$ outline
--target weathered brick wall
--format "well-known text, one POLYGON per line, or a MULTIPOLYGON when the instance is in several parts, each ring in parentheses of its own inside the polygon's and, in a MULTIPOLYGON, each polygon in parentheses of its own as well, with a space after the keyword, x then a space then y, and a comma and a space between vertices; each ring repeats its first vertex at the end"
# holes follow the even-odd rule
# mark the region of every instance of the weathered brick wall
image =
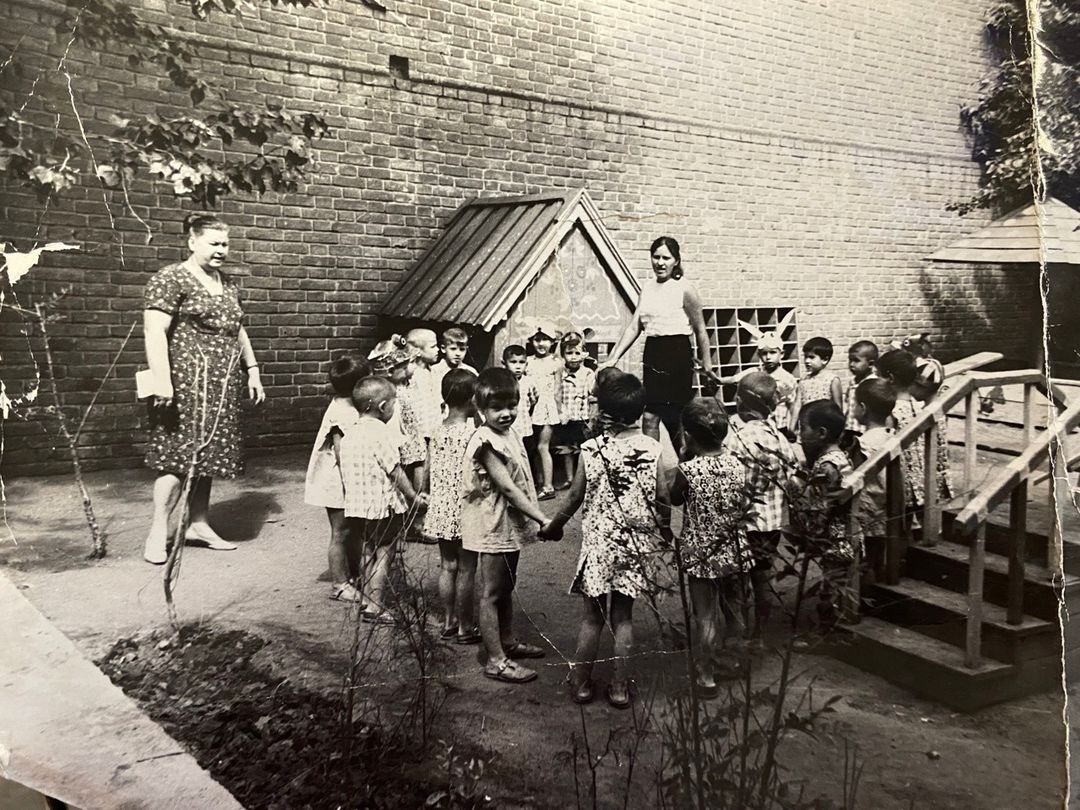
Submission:
MULTIPOLYGON (((721 10, 712 0, 537 0, 387 1, 388 13, 371 12, 357 0, 333 0, 325 8, 192 23, 179 2, 140 0, 164 22, 194 31, 206 69, 236 101, 259 103, 269 94, 282 94, 296 106, 326 109, 336 132, 319 148, 318 167, 305 193, 226 202, 222 208, 234 227, 234 266, 250 272, 242 281, 248 326, 269 388, 269 402, 245 421, 250 448, 307 446, 324 403, 324 364, 337 351, 365 346, 374 334, 374 308, 463 200, 477 194, 517 194, 587 184, 621 250, 638 272, 648 273, 647 244, 661 232, 681 239, 688 271, 709 305, 795 303, 803 335, 826 334, 840 346, 858 338, 931 330, 946 358, 987 347, 1021 355, 1036 325, 1038 303, 1030 273, 929 265, 922 258, 949 239, 981 224, 944 211, 945 203, 968 196, 977 179, 957 123, 958 104, 972 97, 984 67, 980 31, 984 0, 858 0, 840 5, 812 0, 757 0, 721 10), (410 59, 409 79, 389 74, 391 55, 410 59)), ((69 285, 59 309, 67 319, 51 326, 62 394, 70 406, 86 406, 141 309, 141 290, 152 271, 183 256, 179 224, 187 209, 164 189, 140 183, 129 199, 86 186, 47 206, 18 190, 4 189, 4 233, 25 249, 34 238, 80 240, 83 253, 51 255, 14 290, 24 304, 69 285)), ((141 365, 142 339, 137 327, 79 440, 91 465, 136 465, 142 451, 142 410, 133 400, 133 372, 141 365)), ((76 48, 67 57, 76 102, 91 132, 103 127, 113 111, 152 112, 164 96, 161 81, 133 75, 119 55, 89 59, 76 48)), ((49 35, 56 15, 50 3, 10 0, 0 40, 26 63, 55 66, 64 43, 49 35)), ((65 470, 51 420, 5 423, 5 474, 65 470)), ((15 395, 29 372, 27 345, 9 311, 0 314, 5 382, 15 395)), ((71 102, 62 74, 39 84, 29 107, 71 116, 71 102)))

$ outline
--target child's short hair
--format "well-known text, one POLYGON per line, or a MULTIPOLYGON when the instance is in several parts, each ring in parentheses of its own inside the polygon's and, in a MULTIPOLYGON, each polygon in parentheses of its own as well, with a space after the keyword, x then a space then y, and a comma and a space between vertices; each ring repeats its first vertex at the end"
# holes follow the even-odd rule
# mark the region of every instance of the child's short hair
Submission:
POLYGON ((428 328, 413 328, 406 335, 406 341, 410 346, 418 348, 427 344, 429 341, 433 343, 437 340, 435 332, 428 328))
POLYGON ((820 400, 811 403, 801 410, 799 416, 800 422, 815 430, 824 429, 828 440, 833 443, 839 441, 845 425, 845 417, 842 411, 834 402, 827 400, 820 400))
POLYGON ((463 407, 474 397, 477 375, 466 369, 456 368, 446 373, 441 382, 441 395, 443 400, 448 407, 463 407))
POLYGON ((638 421, 644 412, 645 404, 645 390, 641 381, 635 375, 620 372, 612 375, 605 375, 602 381, 598 379, 596 396, 599 411, 620 424, 629 425, 638 421))
POLYGON ((775 410, 778 390, 776 380, 765 372, 756 370, 747 374, 738 382, 736 395, 739 401, 738 410, 769 414, 775 410))
POLYGON ((833 345, 828 339, 820 336, 816 336, 809 339, 804 343, 802 348, 803 354, 813 354, 827 361, 831 360, 833 353, 833 345))
POLYGON ((504 363, 508 362, 511 358, 523 358, 527 357, 527 352, 524 346, 517 344, 509 344, 504 349, 502 353, 502 359, 504 363))
POLYGON ((606 366, 597 372, 595 380, 595 385, 598 387, 606 381, 624 373, 623 371, 613 366, 606 366))
POLYGON ((564 355, 569 349, 576 348, 580 348, 584 351, 584 340, 581 334, 572 332, 563 336, 560 342, 560 355, 564 355))
POLYGON ((347 397, 351 395, 356 384, 359 380, 370 375, 370 366, 365 360, 359 360, 350 354, 344 354, 333 361, 329 370, 329 380, 333 389, 338 396, 347 397))
POLYGON ((879 373, 891 379, 898 386, 907 387, 913 384, 917 375, 915 358, 910 352, 903 350, 892 350, 885 353, 878 359, 877 366, 879 373))
POLYGON ((866 408, 868 414, 878 421, 884 422, 892 413, 895 406, 896 398, 895 389, 891 383, 882 379, 870 379, 862 381, 855 389, 855 400, 866 408))
POLYGON ((396 397, 396 390, 394 386, 388 379, 378 376, 365 376, 357 382, 352 392, 352 400, 355 407, 362 415, 377 409, 380 404, 388 399, 396 397))
POLYGON ((695 397, 684 407, 681 418, 682 429, 702 449, 717 449, 721 447, 728 432, 729 424, 727 416, 721 404, 714 397, 695 397))
POLYGON ((443 331, 441 337, 443 346, 450 344, 468 347, 469 337, 466 331, 458 327, 449 327, 443 331))
POLYGON ((859 340, 851 345, 848 351, 850 355, 855 355, 861 358, 866 358, 876 362, 879 356, 879 351, 877 345, 873 342, 869 340, 859 340))
POLYGON ((501 367, 491 367, 481 371, 475 381, 474 402, 481 409, 515 404, 519 401, 520 395, 517 381, 512 373, 508 369, 501 367))

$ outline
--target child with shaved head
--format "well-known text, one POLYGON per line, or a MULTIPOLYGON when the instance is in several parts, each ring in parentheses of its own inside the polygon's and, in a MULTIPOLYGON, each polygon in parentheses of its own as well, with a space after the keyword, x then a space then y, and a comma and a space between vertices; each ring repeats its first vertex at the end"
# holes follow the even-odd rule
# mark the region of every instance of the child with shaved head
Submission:
POLYGON ((365 621, 381 624, 392 624, 383 596, 396 539, 403 533, 405 515, 410 507, 423 509, 427 499, 415 490, 402 468, 400 453, 400 436, 389 424, 396 407, 396 387, 386 378, 369 376, 360 380, 353 389, 352 401, 360 416, 356 427, 344 435, 341 442, 341 469, 345 487, 345 516, 363 540, 364 564, 358 590, 366 597, 365 621))
POLYGON ((746 486, 750 506, 746 519, 747 546, 753 556, 751 576, 755 602, 755 619, 753 635, 758 638, 771 612, 769 585, 774 557, 787 521, 787 504, 786 485, 797 465, 797 460, 790 444, 771 417, 777 402, 777 381, 765 371, 753 371, 742 377, 738 384, 736 396, 737 414, 731 418, 724 448, 744 464, 747 471, 746 486))

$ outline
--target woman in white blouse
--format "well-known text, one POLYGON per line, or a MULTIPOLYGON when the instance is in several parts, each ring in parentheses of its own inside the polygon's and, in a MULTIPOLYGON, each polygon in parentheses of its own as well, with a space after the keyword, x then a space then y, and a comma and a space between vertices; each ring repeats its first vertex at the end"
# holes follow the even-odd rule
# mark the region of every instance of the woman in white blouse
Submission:
POLYGON ((612 352, 607 365, 616 364, 644 331, 646 338, 643 357, 643 381, 646 393, 646 410, 643 419, 643 431, 654 437, 659 438, 659 425, 662 421, 676 446, 682 408, 693 396, 694 357, 690 338, 693 334, 701 369, 711 370, 710 349, 700 299, 696 291, 683 277, 679 244, 671 236, 661 236, 652 243, 650 251, 654 277, 644 283, 635 312, 612 352))

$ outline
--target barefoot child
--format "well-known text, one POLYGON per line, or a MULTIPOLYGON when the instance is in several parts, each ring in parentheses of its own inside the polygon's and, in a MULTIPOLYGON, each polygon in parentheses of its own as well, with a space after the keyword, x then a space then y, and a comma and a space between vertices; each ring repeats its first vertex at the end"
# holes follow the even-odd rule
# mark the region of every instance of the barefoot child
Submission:
POLYGON ((830 341, 823 337, 813 337, 805 342, 802 349, 805 375, 798 381, 794 405, 792 409, 788 427, 792 431, 796 431, 801 410, 816 401, 831 401, 839 408, 843 408, 843 389, 839 376, 826 369, 833 356, 833 347, 830 341))
POLYGON ((390 425, 396 405, 395 389, 390 381, 380 377, 365 377, 353 389, 352 400, 360 416, 358 426, 344 435, 341 444, 341 467, 345 484, 345 517, 353 521, 353 527, 364 540, 364 574, 357 588, 368 597, 363 620, 379 624, 393 623, 383 596, 395 542, 404 530, 404 517, 410 506, 421 510, 426 504, 425 496, 416 493, 402 467, 398 435, 390 425))
POLYGON ((821 569, 822 578, 817 611, 820 630, 826 632, 834 628, 841 617, 845 595, 855 586, 848 575, 859 554, 858 546, 848 534, 847 514, 850 504, 840 504, 837 497, 843 488, 843 478, 853 470, 850 461, 839 445, 844 423, 843 411, 833 402, 818 400, 804 408, 800 417, 800 442, 806 454, 806 468, 800 477, 805 483, 794 510, 793 521, 797 532, 804 545, 804 553, 809 553, 821 569))
POLYGON ((367 364, 348 355, 342 355, 332 365, 328 375, 334 394, 323 416, 310 457, 305 484, 305 503, 326 508, 331 532, 328 553, 328 562, 331 579, 330 599, 348 602, 361 602, 361 595, 353 583, 359 573, 357 549, 353 547, 345 515, 345 489, 340 460, 342 436, 358 427, 360 417, 351 399, 352 390, 358 381, 370 373, 367 364))
POLYGON ((430 444, 428 465, 430 488, 428 508, 424 522, 424 535, 431 542, 438 543, 441 563, 438 586, 444 609, 444 623, 441 638, 460 644, 474 644, 480 641, 474 614, 475 567, 467 571, 459 567, 462 545, 460 520, 461 514, 462 460, 466 446, 474 430, 472 420, 475 410, 473 399, 476 375, 462 368, 447 372, 442 381, 441 398, 449 409, 444 423, 435 431, 430 444))
POLYGON ((551 442, 553 430, 561 421, 557 403, 557 377, 563 365, 552 353, 557 338, 555 328, 542 322, 528 340, 534 353, 527 363, 527 374, 537 389, 538 399, 533 411, 532 424, 537 429, 537 455, 541 472, 541 479, 538 500, 547 500, 555 497, 553 485, 553 464, 551 452, 551 442))
POLYGON ((517 384, 512 373, 505 368, 489 368, 480 373, 475 383, 474 401, 485 423, 470 436, 462 459, 464 484, 461 511, 462 550, 458 576, 474 576, 478 566, 481 573, 480 630, 487 655, 484 676, 508 683, 523 683, 536 679, 537 673, 513 659, 544 657, 540 648, 514 640, 512 630, 513 598, 518 560, 523 543, 535 533, 534 523, 546 529, 549 521, 537 505, 534 485, 521 437, 512 427, 516 416, 519 397, 517 384))
POLYGON ((737 415, 731 418, 725 446, 747 469, 747 493, 750 503, 746 516, 747 544, 754 558, 750 574, 754 595, 755 619, 751 637, 759 639, 771 613, 770 582, 775 554, 787 524, 787 482, 798 464, 791 445, 770 417, 775 406, 776 381, 765 372, 752 372, 739 381, 736 396, 737 415))
POLYGON ((586 355, 584 341, 580 334, 572 332, 564 336, 560 342, 560 352, 563 362, 558 378, 557 397, 561 423, 555 431, 558 454, 563 458, 564 482, 558 488, 563 489, 569 488, 574 475, 575 465, 580 450, 580 446, 587 436, 588 423, 590 418, 590 402, 592 398, 596 375, 594 371, 583 365, 586 355))
POLYGON ((745 540, 745 499, 747 469, 733 456, 722 449, 728 430, 728 419, 720 403, 713 398, 695 398, 683 409, 682 420, 685 460, 678 466, 671 491, 671 505, 685 505, 682 537, 679 549, 680 562, 687 577, 695 631, 698 694, 705 698, 717 697, 716 668, 717 602, 725 619, 725 637, 741 637, 744 628, 737 613, 741 578, 752 562, 745 540))
POLYGON ((629 708, 632 698, 627 666, 633 643, 632 614, 634 599, 652 589, 652 559, 657 547, 660 504, 667 501, 658 467, 661 450, 660 442, 642 433, 640 422, 645 406, 645 391, 640 379, 630 374, 607 375, 597 391, 598 407, 607 421, 607 432, 581 443, 581 459, 571 488, 569 501, 552 523, 552 530, 559 530, 584 503, 581 549, 570 593, 580 593, 583 598, 583 614, 577 647, 568 680, 575 703, 591 702, 594 692, 592 672, 604 626, 609 623, 614 637, 614 675, 606 693, 609 704, 618 709, 629 708))

